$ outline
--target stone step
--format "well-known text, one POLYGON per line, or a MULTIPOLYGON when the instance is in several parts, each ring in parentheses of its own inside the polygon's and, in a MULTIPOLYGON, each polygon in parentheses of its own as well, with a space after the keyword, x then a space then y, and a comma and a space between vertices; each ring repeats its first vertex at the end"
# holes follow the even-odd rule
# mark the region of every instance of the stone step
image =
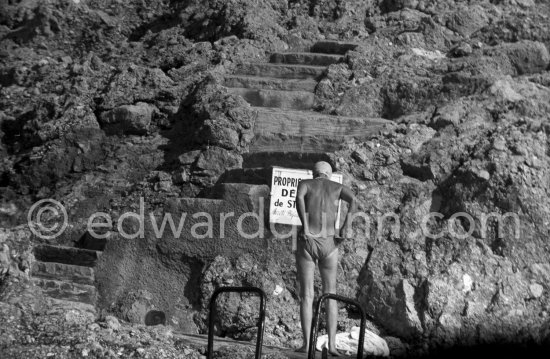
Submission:
POLYGON ((379 130, 383 125, 392 123, 391 121, 380 118, 365 118, 341 116, 334 116, 312 111, 295 111, 270 108, 254 107, 257 114, 254 130, 256 134, 274 133, 279 134, 307 136, 343 136, 360 137, 369 136, 379 130))
POLYGON ((343 55, 348 51, 353 50, 359 45, 351 42, 331 41, 320 41, 312 45, 311 52, 317 53, 334 54, 338 54, 343 55))
POLYGON ((242 96, 245 100, 253 106, 264 107, 270 107, 283 109, 302 110, 308 110, 314 105, 314 95, 312 92, 300 91, 290 91, 268 90, 259 89, 237 88, 228 88, 230 93, 242 96))
POLYGON ((257 117, 254 128, 255 137, 250 147, 250 152, 332 152, 339 148, 345 141, 353 138, 358 139, 366 139, 377 132, 385 125, 392 122, 378 118, 360 118, 328 115, 311 111, 295 111, 256 107, 257 117))
POLYGON ((91 304, 95 304, 97 295, 97 291, 95 287, 90 285, 80 284, 70 282, 39 278, 31 278, 34 284, 42 288, 43 292, 50 297, 57 299, 91 304))
POLYGON ((61 263, 36 261, 33 264, 31 271, 31 276, 45 279, 62 280, 70 281, 75 283, 93 285, 94 283, 94 270, 90 267, 65 264, 61 263))
POLYGON ((43 262, 53 262, 74 265, 91 267, 95 266, 100 254, 100 252, 93 250, 82 249, 73 247, 68 247, 47 245, 39 245, 34 248, 34 255, 37 260, 43 262))
MULTIPOLYGON (((249 151, 254 152, 280 152, 315 153, 334 152, 342 148, 342 146, 349 138, 342 136, 327 137, 325 136, 308 136, 292 135, 262 134, 260 135, 256 135, 254 140, 249 147, 249 151)), ((280 165, 287 168, 289 166, 280 165)))
POLYGON ((317 79, 325 72, 326 66, 320 66, 300 65, 286 64, 259 63, 245 63, 237 66, 235 73, 237 75, 243 75, 256 76, 280 78, 293 79, 317 79))
POLYGON ((271 64, 272 63, 299 64, 305 65, 326 66, 336 63, 342 60, 343 56, 336 54, 328 54, 309 52, 289 52, 287 53, 275 53, 271 54, 270 59, 271 64))
POLYGON ((91 314, 95 317, 97 317, 97 312, 95 304, 91 304, 80 302, 71 301, 49 297, 48 302, 49 312, 66 312, 72 310, 76 310, 82 312, 87 312, 91 314))
POLYGON ((314 92, 318 82, 311 79, 284 79, 269 77, 249 76, 229 75, 225 77, 225 86, 230 87, 276 90, 295 91, 305 91, 314 92))

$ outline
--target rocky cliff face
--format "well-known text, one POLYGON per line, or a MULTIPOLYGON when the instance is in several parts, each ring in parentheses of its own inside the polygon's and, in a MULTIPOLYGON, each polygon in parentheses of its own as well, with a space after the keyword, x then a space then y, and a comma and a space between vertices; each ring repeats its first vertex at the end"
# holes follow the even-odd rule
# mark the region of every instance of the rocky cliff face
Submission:
MULTIPOLYGON (((0 223, 0 262, 2 315, 29 324, 44 312, 39 291, 26 278, 35 260, 32 253, 37 243, 78 247, 91 214, 100 211, 111 215, 110 239, 96 273, 100 309, 128 321, 143 323, 150 310, 166 313, 169 325, 189 332, 206 331, 208 296, 220 285, 258 285, 269 294, 266 343, 297 346, 299 337, 297 283, 289 241, 276 240, 266 228, 264 242, 230 245, 234 253, 212 243, 181 244, 171 238, 143 243, 120 242, 117 224, 125 210, 136 210, 142 197, 148 211, 158 216, 173 209, 179 197, 208 209, 201 198, 246 210, 263 193, 258 188, 269 184, 269 165, 301 167, 323 158, 341 172, 359 199, 359 208, 371 221, 370 226, 359 218, 355 221, 355 238, 341 245, 338 292, 358 300, 374 318, 372 329, 387 337, 395 356, 404 351, 396 336, 420 354, 442 347, 497 342, 548 343, 550 300, 549 210, 550 6, 544 1, 514 0, 468 2, 419 0, 324 1, 174 1, 57 0, 51 1, 0 1, 0 223), (244 63, 265 63, 272 52, 309 51, 320 40, 342 40, 357 44, 315 78, 311 108, 320 116, 387 119, 392 122, 365 138, 351 137, 334 150, 303 154, 266 154, 257 150, 259 114, 238 92, 228 90, 226 79, 244 63), (68 227, 60 237, 44 240, 27 229, 27 211, 37 200, 54 197, 68 209, 68 227), (378 216, 392 212, 400 227, 377 222, 378 216), (423 224, 434 237, 419 229, 430 212, 441 213, 423 224), (20 285, 31 286, 16 296, 20 285), (30 316, 19 320, 21 308, 30 316)), ((252 299, 229 297, 218 306, 226 313, 217 324, 218 333, 247 340, 254 336, 250 317, 258 304, 252 299)), ((0 347, 23 351, 48 342, 43 337, 36 343, 6 335, 0 347)), ((357 321, 343 307, 341 317, 350 316, 342 330, 357 321)), ((45 222, 52 223, 59 219, 51 212, 45 222)), ((173 348, 174 342, 155 343, 173 348)))

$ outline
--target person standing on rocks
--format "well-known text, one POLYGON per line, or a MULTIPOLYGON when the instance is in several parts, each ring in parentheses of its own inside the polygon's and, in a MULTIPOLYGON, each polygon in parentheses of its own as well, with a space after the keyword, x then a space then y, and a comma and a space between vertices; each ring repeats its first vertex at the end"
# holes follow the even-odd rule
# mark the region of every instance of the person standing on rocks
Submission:
MULTIPOLYGON (((332 168, 327 162, 321 161, 315 164, 313 170, 313 179, 301 181, 298 186, 296 199, 297 203, 297 212, 302 224, 302 228, 299 234, 296 253, 297 272, 300 286, 300 313, 303 338, 303 346, 295 351, 302 352, 308 352, 312 320, 314 289, 314 272, 316 263, 318 264, 324 293, 335 293, 336 289, 338 258, 338 250, 335 239, 348 238, 348 220, 356 207, 356 199, 350 188, 330 180, 332 173, 332 168), (350 205, 344 222, 340 230, 335 228, 338 214, 339 200, 347 201, 350 205)), ((329 342, 329 353, 335 356, 339 355, 335 343, 335 339, 337 324, 337 303, 333 300, 327 300, 327 322, 329 342)))

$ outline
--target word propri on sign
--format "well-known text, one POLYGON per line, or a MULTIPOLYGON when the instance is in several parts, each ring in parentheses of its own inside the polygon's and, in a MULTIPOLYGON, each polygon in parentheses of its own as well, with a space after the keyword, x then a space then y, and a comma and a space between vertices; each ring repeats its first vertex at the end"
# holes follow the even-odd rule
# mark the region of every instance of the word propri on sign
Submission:
MULTIPOLYGON (((273 170, 271 185, 270 210, 270 222, 275 223, 295 225, 301 225, 296 208, 296 196, 298 184, 303 180, 313 178, 313 174, 311 170, 274 167, 273 170)), ((334 182, 342 183, 343 178, 341 174, 333 174, 331 178, 334 182)))

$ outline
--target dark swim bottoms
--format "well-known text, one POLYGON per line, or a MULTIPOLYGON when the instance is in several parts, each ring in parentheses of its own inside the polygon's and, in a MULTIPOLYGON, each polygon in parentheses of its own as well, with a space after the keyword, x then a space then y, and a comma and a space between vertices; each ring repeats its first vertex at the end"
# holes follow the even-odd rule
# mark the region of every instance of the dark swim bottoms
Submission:
POLYGON ((306 235, 301 231, 298 237, 297 249, 299 250, 303 249, 316 261, 325 259, 329 255, 337 248, 334 239, 334 235, 328 236, 327 237, 306 235))

